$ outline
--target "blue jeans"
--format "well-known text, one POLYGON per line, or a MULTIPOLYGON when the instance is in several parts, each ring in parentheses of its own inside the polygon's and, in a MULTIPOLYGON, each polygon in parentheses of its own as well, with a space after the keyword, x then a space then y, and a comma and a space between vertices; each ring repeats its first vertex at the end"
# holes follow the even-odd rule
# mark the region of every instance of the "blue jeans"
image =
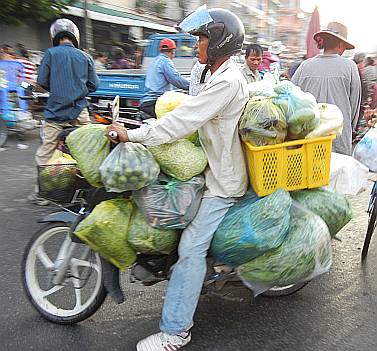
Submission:
POLYGON ((174 335, 186 331, 191 327, 205 277, 207 269, 206 256, 212 240, 213 235, 230 207, 234 204, 235 200, 231 198, 209 197, 211 198, 203 198, 200 207, 196 216, 189 226, 183 231, 178 249, 179 253, 179 259, 175 266, 170 280, 168 286, 160 326, 161 331, 174 335))

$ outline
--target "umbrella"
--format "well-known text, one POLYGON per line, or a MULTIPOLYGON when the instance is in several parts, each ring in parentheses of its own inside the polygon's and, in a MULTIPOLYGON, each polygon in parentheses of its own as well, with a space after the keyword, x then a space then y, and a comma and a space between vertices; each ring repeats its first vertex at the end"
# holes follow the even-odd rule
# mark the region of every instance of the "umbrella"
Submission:
POLYGON ((316 32, 320 31, 320 21, 319 12, 317 6, 316 6, 311 16, 311 18, 308 29, 307 38, 307 53, 306 58, 310 58, 316 56, 320 51, 317 47, 317 45, 314 39, 313 40, 313 36, 316 32))

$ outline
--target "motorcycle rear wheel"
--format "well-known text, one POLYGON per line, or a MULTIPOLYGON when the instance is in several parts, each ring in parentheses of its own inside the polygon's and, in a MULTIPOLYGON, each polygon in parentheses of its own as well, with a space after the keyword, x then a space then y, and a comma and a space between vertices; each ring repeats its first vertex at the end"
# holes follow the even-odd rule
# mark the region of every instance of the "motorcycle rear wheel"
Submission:
POLYGON ((48 223, 33 236, 27 245, 23 255, 22 266, 22 279, 24 290, 28 299, 36 310, 46 319, 56 324, 74 324, 82 321, 90 317, 98 310, 105 300, 107 293, 103 283, 103 277, 101 260, 98 254, 93 252, 90 248, 82 244, 76 244, 74 254, 70 261, 65 278, 61 285, 55 285, 52 280, 59 268, 58 256, 72 243, 69 233, 70 228, 65 222, 48 223))
POLYGON ((308 280, 308 282, 304 282, 296 284, 294 284, 282 287, 276 286, 262 293, 261 295, 265 297, 279 297, 291 295, 297 292, 306 286, 309 282, 308 280))

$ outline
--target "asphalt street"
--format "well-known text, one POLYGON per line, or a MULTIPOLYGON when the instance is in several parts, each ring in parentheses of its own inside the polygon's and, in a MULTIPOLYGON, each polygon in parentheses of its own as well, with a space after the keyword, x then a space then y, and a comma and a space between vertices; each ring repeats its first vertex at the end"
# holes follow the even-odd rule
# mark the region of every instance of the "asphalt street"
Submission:
MULTIPOLYGON (((339 235, 340 241, 333 241, 334 262, 331 271, 316 279, 296 294, 282 298, 269 298, 259 297, 251 302, 246 290, 224 299, 211 295, 202 298, 196 315, 192 342, 186 351, 234 351, 238 350, 273 351, 287 350, 304 351, 368 351, 377 350, 376 316, 377 308, 377 236, 373 239, 367 262, 361 266, 360 254, 367 224, 366 210, 369 194, 366 190, 362 195, 352 198, 354 218, 339 235)), ((108 298, 103 306, 92 318, 74 326, 55 325, 42 319, 28 302, 22 290, 20 266, 23 250, 30 237, 41 226, 36 221, 46 214, 55 211, 55 207, 39 207, 27 203, 26 197, 33 187, 35 179, 34 154, 38 143, 37 132, 32 132, 22 141, 12 134, 6 148, 0 151, 0 226, 1 230, 0 261, 1 282, 0 297, 0 351, 37 350, 81 351, 134 350, 138 340, 157 331, 165 287, 163 283, 150 288, 128 283, 125 275, 122 279, 127 301, 119 306, 108 298), (19 147, 20 143, 29 147, 19 147)))

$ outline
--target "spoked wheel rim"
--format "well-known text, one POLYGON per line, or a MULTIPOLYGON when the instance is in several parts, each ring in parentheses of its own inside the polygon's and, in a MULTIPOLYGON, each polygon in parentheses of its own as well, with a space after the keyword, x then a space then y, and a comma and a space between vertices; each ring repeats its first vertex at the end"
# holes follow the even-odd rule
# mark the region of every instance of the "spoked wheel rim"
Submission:
POLYGON ((293 287, 296 284, 290 284, 292 285, 282 286, 275 286, 269 289, 269 291, 277 292, 287 290, 293 287))
POLYGON ((78 257, 73 256, 68 269, 67 274, 62 285, 53 285, 52 280, 59 262, 58 260, 52 259, 46 249, 47 244, 49 240, 58 235, 62 237, 62 244, 59 250, 64 250, 71 242, 69 234, 69 227, 51 227, 41 234, 31 246, 25 264, 25 282, 30 296, 37 308, 48 314, 60 317, 67 318, 76 316, 84 312, 93 304, 100 292, 102 285, 102 267, 100 258, 98 254, 93 252, 89 247, 80 244, 82 251, 78 257), (51 301, 59 294, 64 292, 69 296, 69 302, 72 302, 73 308, 63 306, 58 302, 51 301), (37 264, 45 269, 46 278, 52 286, 47 289, 43 288, 38 275, 37 268, 37 264), (89 294, 84 295, 85 281, 89 281, 89 277, 94 278, 93 287, 89 290, 89 294))

